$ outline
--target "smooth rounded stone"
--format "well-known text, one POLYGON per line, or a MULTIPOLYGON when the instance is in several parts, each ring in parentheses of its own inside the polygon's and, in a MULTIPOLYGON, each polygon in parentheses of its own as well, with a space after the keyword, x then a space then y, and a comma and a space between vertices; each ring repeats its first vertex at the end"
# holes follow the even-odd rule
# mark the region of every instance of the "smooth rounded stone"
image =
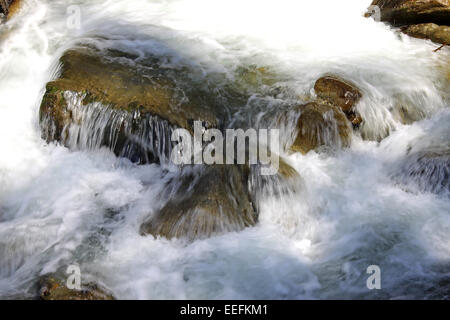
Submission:
POLYGON ((297 131, 295 140, 290 149, 295 152, 300 152, 305 155, 310 151, 324 145, 334 148, 338 148, 347 147, 351 145, 352 130, 350 123, 347 119, 345 114, 338 108, 331 105, 313 102, 295 108, 300 115, 297 122, 297 131))
MULTIPOLYGON (((450 0, 374 0, 371 6, 377 6, 380 10, 381 18, 380 16, 381 21, 386 21, 396 26, 427 23, 433 23, 441 25, 445 25, 449 23, 450 9, 450 0)), ((366 16, 370 16, 373 13, 367 13, 366 16)))
POLYGON ((177 238, 182 238, 192 241, 226 233, 240 231, 257 223, 258 216, 249 189, 249 168, 244 165, 214 165, 202 167, 202 172, 200 173, 191 167, 186 167, 180 182, 175 182, 177 190, 166 190, 172 197, 162 209, 154 214, 142 224, 140 232, 143 235, 152 235, 156 237, 164 237, 168 239, 177 238))
MULTIPOLYGON (((410 36, 421 39, 429 39, 434 42, 442 44, 450 44, 450 26, 440 26, 436 24, 430 23, 426 23, 424 24, 412 25, 402 28, 402 32, 410 36)), ((450 21, 450 15, 449 17, 449 23, 450 21)))
POLYGON ((94 283, 81 284, 81 290, 68 289, 64 281, 60 279, 54 275, 48 275, 42 277, 39 282, 39 295, 42 300, 116 300, 111 293, 107 292, 107 290, 94 283))

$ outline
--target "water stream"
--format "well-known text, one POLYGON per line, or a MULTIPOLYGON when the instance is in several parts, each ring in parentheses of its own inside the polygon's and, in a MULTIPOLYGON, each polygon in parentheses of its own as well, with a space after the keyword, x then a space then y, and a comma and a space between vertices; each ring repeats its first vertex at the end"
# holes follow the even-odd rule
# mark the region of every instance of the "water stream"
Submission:
MULTIPOLYGON (((442 66, 450 57, 448 47, 433 53, 437 45, 400 34, 387 25, 362 17, 371 0, 317 0, 313 1, 263 0, 94 0, 23 0, 23 7, 9 22, 0 26, 0 298, 32 298, 36 296, 35 285, 40 276, 73 263, 79 264, 83 274, 110 289, 118 299, 217 299, 450 298, 450 203, 448 161, 450 146, 448 71, 442 66), (160 195, 166 184, 178 174, 177 168, 155 164, 137 165, 103 147, 89 132, 100 132, 108 121, 123 121, 119 114, 107 115, 93 105, 79 117, 99 117, 102 121, 71 129, 78 140, 70 142, 72 149, 43 141, 39 124, 39 107, 47 82, 55 78, 58 71, 58 60, 64 51, 81 43, 128 53, 140 61, 157 56, 164 68, 191 68, 192 80, 205 79, 214 84, 214 95, 219 96, 236 77, 239 69, 261 65, 277 75, 276 84, 246 88, 249 100, 226 108, 231 123, 244 127, 258 127, 271 122, 273 112, 312 96, 314 81, 327 72, 337 74, 357 84, 364 94, 357 110, 365 120, 364 126, 353 135, 351 147, 340 151, 283 155, 302 177, 305 184, 299 192, 267 193, 260 204, 259 224, 253 228, 193 242, 142 237, 139 233, 140 224, 166 201, 160 195), (382 290, 368 291, 366 268, 376 264, 382 269, 382 290), (69 5, 81 7, 80 29, 67 27, 69 5), (402 124, 399 114, 400 107, 406 108, 414 122, 402 124), (430 151, 443 156, 427 161, 430 151)), ((163 136, 169 128, 160 128, 150 119, 148 129, 163 136)))

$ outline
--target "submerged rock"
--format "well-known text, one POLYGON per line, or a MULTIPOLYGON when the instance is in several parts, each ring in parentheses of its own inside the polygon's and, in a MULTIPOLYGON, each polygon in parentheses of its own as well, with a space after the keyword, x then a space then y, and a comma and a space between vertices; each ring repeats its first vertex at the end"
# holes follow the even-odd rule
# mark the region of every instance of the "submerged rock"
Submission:
MULTIPOLYGON (((444 44, 450 44, 450 26, 441 26, 431 23, 423 23, 425 24, 412 25, 402 28, 402 31, 406 34, 413 37, 423 39, 429 39, 434 42, 444 44)), ((450 21, 450 13, 449 15, 449 23, 450 21)))
POLYGON ((295 140, 290 149, 295 152, 300 152, 304 154, 319 147, 324 145, 332 147, 348 147, 351 142, 352 128, 344 113, 337 107, 331 105, 314 102, 295 108, 300 114, 297 123, 297 132, 295 140))
POLYGON ((94 283, 81 284, 81 290, 76 290, 68 289, 65 283, 54 275, 48 275, 43 277, 42 277, 39 283, 39 295, 41 299, 46 300, 116 300, 109 292, 108 294, 107 290, 94 283))
POLYGON ((404 158, 396 170, 392 175, 393 180, 402 185, 424 192, 430 192, 438 194, 445 194, 450 195, 450 149, 445 150, 427 150, 413 153, 404 158))
POLYGON ((189 96, 183 89, 156 64, 151 68, 141 68, 133 64, 121 64, 118 60, 87 49, 67 51, 61 59, 61 73, 58 79, 48 83, 40 108, 40 120, 44 138, 48 141, 58 141, 69 147, 71 142, 83 139, 95 139, 91 144, 108 146, 118 155, 123 156, 124 151, 130 153, 129 157, 138 162, 153 162, 158 160, 153 148, 169 143, 171 128, 176 127, 184 128, 192 132, 193 121, 203 121, 205 127, 219 127, 220 111, 207 103, 201 94, 189 96), (90 132, 70 131, 72 125, 89 126, 90 132), (97 129, 96 126, 100 120, 104 121, 97 129))
POLYGON ((160 211, 155 214, 141 226, 141 234, 165 237, 169 239, 176 238, 185 238, 191 241, 225 233, 240 231, 257 223, 258 216, 249 189, 249 172, 248 167, 235 165, 216 165, 204 167, 200 175, 193 171, 185 172, 176 189, 167 191, 174 196, 160 211))
POLYGON ((448 24, 450 13, 450 1, 446 0, 374 0, 371 6, 378 6, 381 14, 380 21, 387 21, 394 25, 407 25, 427 23, 433 23, 441 25, 448 24))
POLYGON ((362 97, 361 91, 353 84, 336 76, 326 76, 317 80, 314 87, 316 93, 321 102, 325 102, 340 108, 345 113, 352 124, 357 127, 362 123, 362 119, 355 111, 355 107, 362 97))

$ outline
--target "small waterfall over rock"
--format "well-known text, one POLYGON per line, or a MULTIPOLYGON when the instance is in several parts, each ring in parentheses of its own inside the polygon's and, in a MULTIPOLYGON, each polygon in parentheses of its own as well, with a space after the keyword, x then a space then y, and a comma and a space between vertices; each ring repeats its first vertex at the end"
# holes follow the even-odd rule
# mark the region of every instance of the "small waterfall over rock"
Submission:
MULTIPOLYGON (((65 111, 71 118, 62 130, 60 141, 72 150, 95 150, 106 146, 118 156, 127 158, 138 164, 159 163, 168 163, 172 149, 171 137, 173 128, 167 121, 149 114, 142 114, 137 110, 129 112, 108 107, 99 102, 94 102, 84 105, 83 101, 86 97, 77 93, 66 91, 63 95, 67 105, 65 111)), ((56 123, 50 116, 46 115, 42 118, 43 138, 53 142, 56 138, 56 123)))

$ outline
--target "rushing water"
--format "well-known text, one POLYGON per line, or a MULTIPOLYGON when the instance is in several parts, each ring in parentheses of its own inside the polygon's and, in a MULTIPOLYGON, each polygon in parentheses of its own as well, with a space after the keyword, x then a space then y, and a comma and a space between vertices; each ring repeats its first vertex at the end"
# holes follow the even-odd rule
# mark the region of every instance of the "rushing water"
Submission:
POLYGON ((447 47, 434 54, 435 43, 409 38, 393 31, 388 26, 362 17, 371 0, 317 0, 313 1, 233 0, 103 0, 88 1, 24 0, 22 10, 0 28, 0 298, 34 298, 36 280, 42 275, 73 263, 80 264, 83 276, 94 279, 111 290, 117 298, 159 299, 259 298, 264 299, 339 298, 450 298, 450 203, 448 173, 450 122, 448 77, 442 63, 450 59, 447 47), (143 220, 165 202, 159 196, 166 183, 177 174, 177 169, 151 165, 137 166, 126 160, 117 158, 107 149, 81 146, 73 151, 42 140, 38 120, 39 105, 47 82, 56 76, 58 59, 65 50, 81 42, 101 48, 115 48, 142 57, 153 55, 165 58, 166 67, 189 66, 210 79, 216 79, 220 89, 222 79, 232 79, 238 68, 254 65, 266 67, 281 77, 275 88, 262 86, 253 90, 251 99, 232 114, 233 121, 244 126, 258 126, 267 121, 273 109, 311 95, 314 81, 324 73, 336 73, 358 84, 365 95, 357 108, 366 121, 359 134, 354 134, 351 148, 342 151, 284 155, 303 177, 304 188, 278 196, 269 192, 260 205, 260 222, 256 227, 191 243, 139 236, 139 227, 143 220), (368 291, 366 268, 376 264, 382 269, 382 290, 368 291), (67 28, 67 8, 71 3, 81 8, 81 29, 67 28), (400 123, 397 109, 401 104, 416 122, 406 126, 400 123), (436 152, 442 156, 427 163, 426 152, 436 152), (430 179, 423 179, 423 168, 427 168, 430 179), (275 97, 268 92, 275 89, 281 92, 275 97))

